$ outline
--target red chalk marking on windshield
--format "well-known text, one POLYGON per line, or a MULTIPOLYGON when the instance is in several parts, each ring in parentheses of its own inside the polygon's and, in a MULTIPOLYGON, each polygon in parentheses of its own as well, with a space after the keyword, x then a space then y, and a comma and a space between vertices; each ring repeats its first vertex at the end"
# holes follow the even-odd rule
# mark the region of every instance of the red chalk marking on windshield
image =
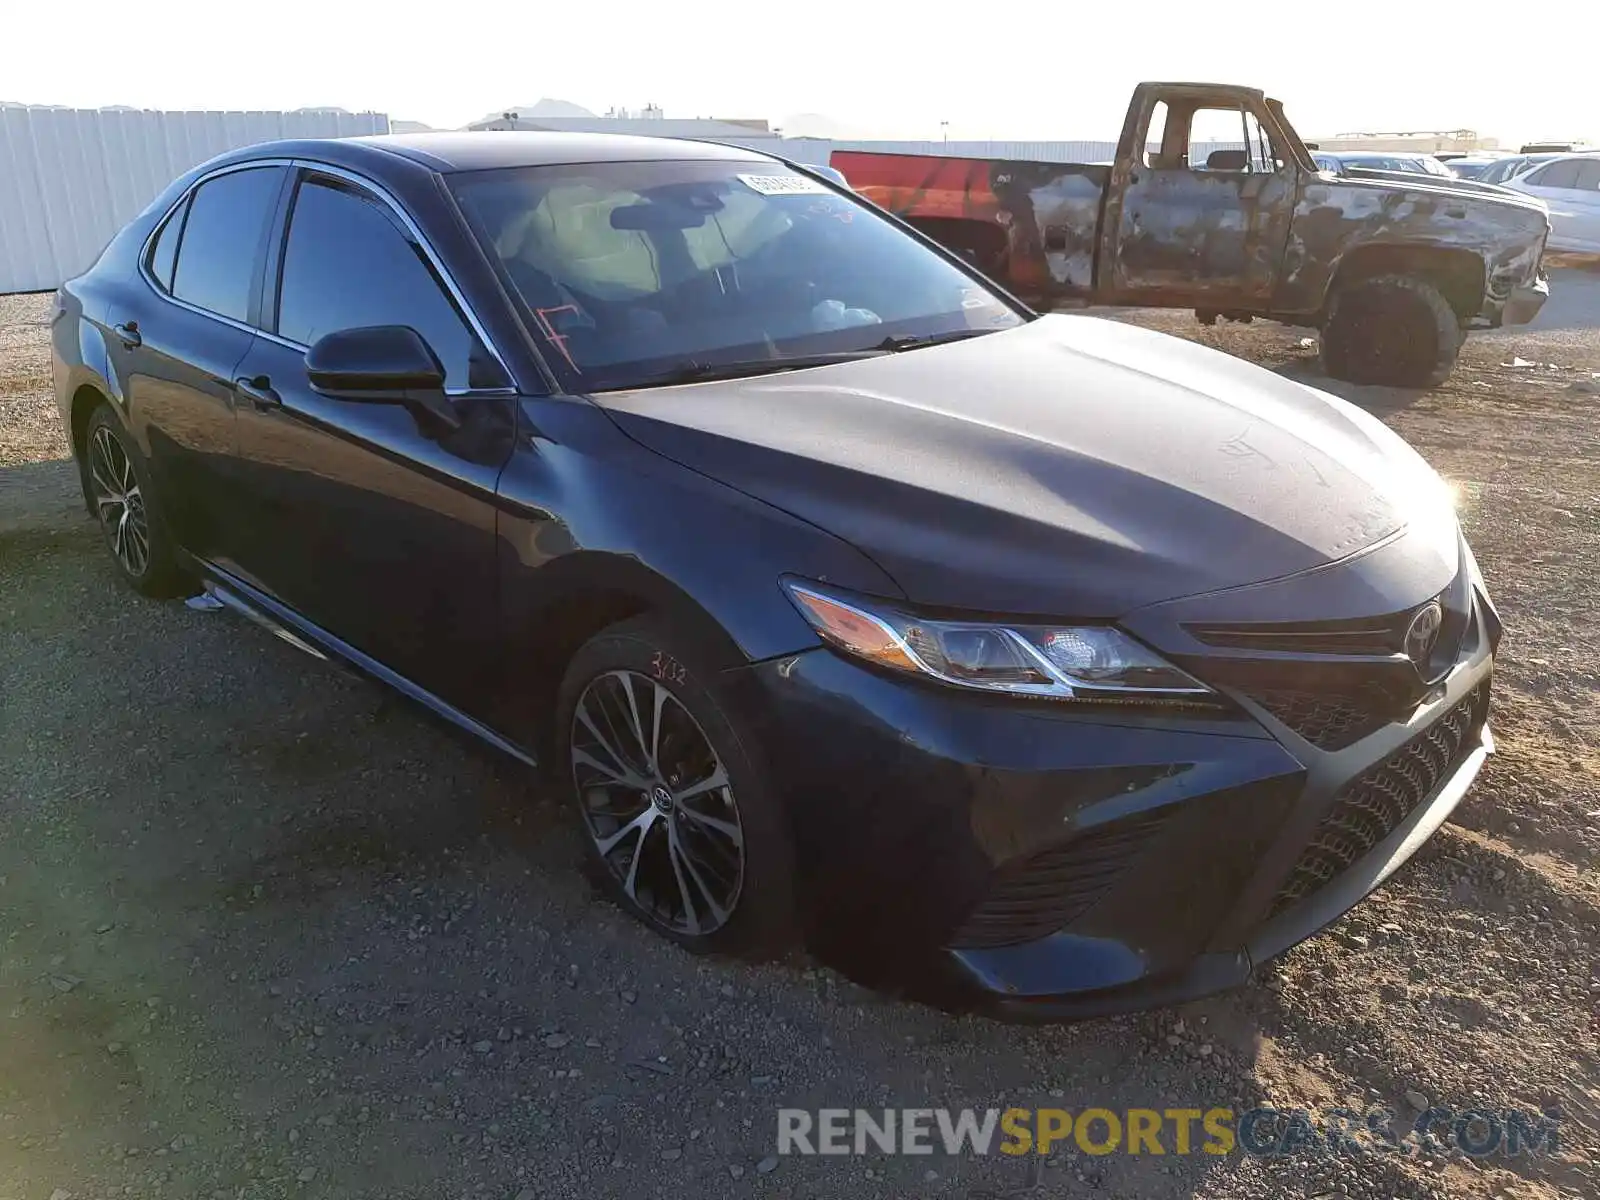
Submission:
POLYGON ((541 325, 544 336, 562 355, 573 370, 577 371, 578 367, 567 346, 567 335, 558 333, 550 320, 550 315, 565 312, 571 312, 577 315, 581 315, 578 308, 571 304, 535 309, 534 313, 541 325))

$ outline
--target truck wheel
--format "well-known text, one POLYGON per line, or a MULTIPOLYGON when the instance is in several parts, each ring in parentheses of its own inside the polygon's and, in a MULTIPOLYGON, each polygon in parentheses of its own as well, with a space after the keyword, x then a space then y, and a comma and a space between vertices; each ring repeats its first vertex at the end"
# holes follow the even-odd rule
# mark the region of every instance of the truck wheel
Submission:
POLYGON ((1321 359, 1327 376, 1355 383, 1420 388, 1436 387, 1451 374, 1464 337, 1458 317, 1438 288, 1426 280, 1410 276, 1388 275, 1359 280, 1336 291, 1321 333, 1321 359))

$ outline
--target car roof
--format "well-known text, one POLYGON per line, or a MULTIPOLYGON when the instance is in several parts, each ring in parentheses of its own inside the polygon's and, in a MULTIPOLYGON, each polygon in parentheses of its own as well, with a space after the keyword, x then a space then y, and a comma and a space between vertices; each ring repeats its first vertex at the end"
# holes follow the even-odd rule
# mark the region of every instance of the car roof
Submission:
POLYGON ((464 131, 377 135, 340 139, 353 147, 364 146, 404 157, 441 172, 470 171, 500 168, 617 161, 713 159, 771 162, 770 157, 740 147, 696 140, 600 133, 532 131, 464 131))

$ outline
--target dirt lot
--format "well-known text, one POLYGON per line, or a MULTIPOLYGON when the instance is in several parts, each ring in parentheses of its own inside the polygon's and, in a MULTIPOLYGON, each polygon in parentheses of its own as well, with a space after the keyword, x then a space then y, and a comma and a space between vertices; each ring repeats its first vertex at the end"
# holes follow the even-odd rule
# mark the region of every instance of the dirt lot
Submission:
MULTIPOLYGON (((1500 752, 1457 817, 1396 880, 1327 933, 1268 966, 1249 988, 1171 1011, 1058 1028, 1016 1029, 871 994, 806 958, 761 968, 695 960, 658 942, 592 896, 577 872, 576 834, 514 767, 460 741, 371 685, 325 668, 232 616, 142 600, 121 587, 81 506, 49 396, 45 296, 0 299, 0 1200, 102 1197, 436 1197, 649 1196, 1592 1197, 1600 1193, 1600 705, 1600 394, 1600 276, 1560 272, 1552 306, 1535 329, 1473 338, 1453 383, 1432 394, 1343 389, 1392 423, 1460 488, 1463 517, 1509 627, 1493 716, 1500 752), (1559 1153, 1483 1162, 1430 1152, 1294 1159, 1059 1155, 1049 1160, 773 1158, 778 1106, 1391 1107, 1407 1122, 1427 1103, 1562 1110, 1559 1153)), ((1133 316, 1315 382, 1314 352, 1279 326, 1201 328, 1183 313, 1133 316)))

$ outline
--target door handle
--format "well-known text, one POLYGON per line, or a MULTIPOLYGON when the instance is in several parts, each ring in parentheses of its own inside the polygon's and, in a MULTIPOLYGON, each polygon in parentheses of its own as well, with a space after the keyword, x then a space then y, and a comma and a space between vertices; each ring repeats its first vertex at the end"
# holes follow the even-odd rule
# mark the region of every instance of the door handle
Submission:
POLYGON ((263 375, 253 377, 236 379, 232 385, 235 392, 249 400, 253 408, 259 412, 282 407, 282 399, 278 392, 271 386, 269 378, 263 375))
POLYGON ((142 345, 142 338, 136 321, 129 321, 123 324, 113 325, 113 331, 126 348, 133 349, 142 345))

